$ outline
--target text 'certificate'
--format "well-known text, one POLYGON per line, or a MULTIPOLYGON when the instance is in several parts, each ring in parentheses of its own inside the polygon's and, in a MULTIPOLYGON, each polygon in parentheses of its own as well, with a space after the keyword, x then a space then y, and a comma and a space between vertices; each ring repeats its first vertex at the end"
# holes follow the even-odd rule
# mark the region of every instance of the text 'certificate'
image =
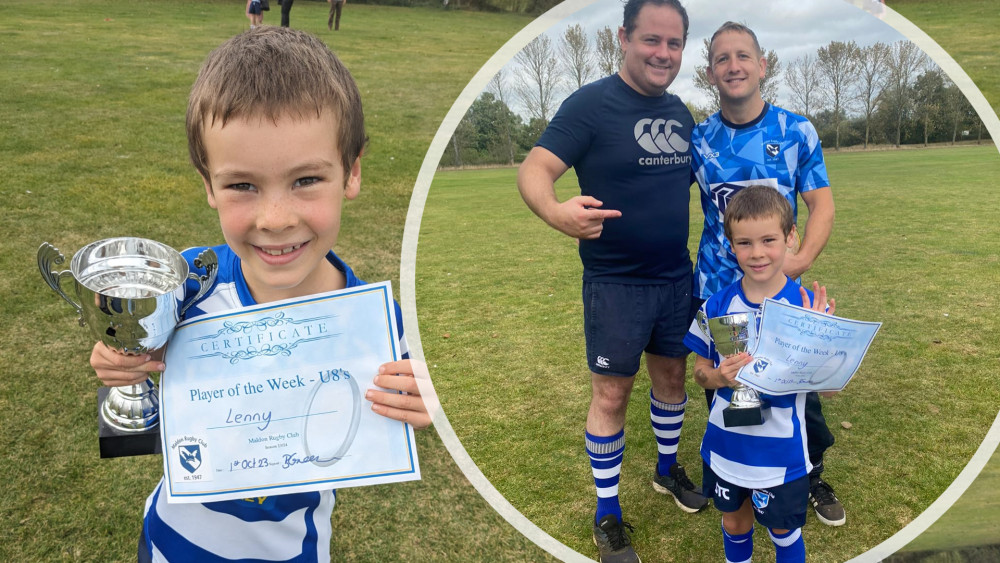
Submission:
POLYGON ((364 396, 381 364, 401 358, 391 284, 384 282, 199 317, 179 325, 168 345, 160 392, 162 449, 168 502, 205 502, 414 480, 421 478, 411 426, 374 414, 364 396))

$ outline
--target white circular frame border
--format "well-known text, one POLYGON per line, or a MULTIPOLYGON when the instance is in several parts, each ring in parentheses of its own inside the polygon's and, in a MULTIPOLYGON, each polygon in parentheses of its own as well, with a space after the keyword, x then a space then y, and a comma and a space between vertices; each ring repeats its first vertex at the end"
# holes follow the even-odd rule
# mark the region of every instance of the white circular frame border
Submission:
MULTIPOLYGON (((495 74, 533 39, 561 20, 600 0, 566 0, 530 23, 499 49, 474 76, 456 100, 440 125, 421 166, 412 194, 405 224, 401 254, 400 291, 403 320, 407 330, 411 358, 423 363, 424 359, 419 333, 415 293, 415 272, 419 230, 428 192, 441 157, 461 119, 495 74)), ((593 561, 558 541, 525 517, 489 482, 463 447, 440 406, 427 373, 418 366, 417 384, 432 416, 434 426, 447 449, 461 470, 484 499, 513 527, 548 553, 563 561, 576 562, 593 561)), ((1000 411, 983 442, 952 484, 924 511, 898 532, 870 550, 846 563, 878 562, 899 550, 923 532, 947 510, 966 490, 988 461, 1000 442, 1000 411)), ((993 139, 1000 138, 1000 121, 985 98, 965 72, 944 49, 918 27, 888 7, 878 6, 881 18, 923 50, 950 78, 961 90, 977 112, 993 139)))

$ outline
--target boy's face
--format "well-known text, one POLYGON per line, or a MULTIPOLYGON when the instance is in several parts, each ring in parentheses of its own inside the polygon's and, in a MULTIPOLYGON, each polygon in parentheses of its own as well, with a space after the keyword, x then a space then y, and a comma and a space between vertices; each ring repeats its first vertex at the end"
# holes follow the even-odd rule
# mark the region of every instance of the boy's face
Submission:
POLYGON ((725 31, 716 37, 711 46, 711 64, 707 69, 707 80, 718 88, 721 102, 736 102, 759 96, 760 81, 764 78, 766 69, 766 59, 759 54, 751 36, 739 31, 725 31))
POLYGON ((673 7, 663 5, 645 4, 636 16, 636 26, 630 36, 626 36, 624 27, 619 27, 619 40, 624 53, 622 70, 621 74, 626 83, 638 92, 647 96, 658 96, 663 94, 666 89, 674 80, 680 69, 684 44, 684 30, 682 17, 673 7))
POLYGON ((337 242, 343 198, 354 199, 360 190, 360 161, 356 159, 350 171, 343 170, 335 133, 339 125, 329 111, 317 118, 297 119, 285 116, 274 122, 268 119, 233 119, 222 128, 217 124, 203 131, 209 178, 204 178, 209 205, 218 211, 225 240, 241 259, 243 273, 255 299, 260 303, 343 288, 343 279, 325 257, 337 242))
POLYGON ((787 249, 792 248, 794 244, 794 230, 786 236, 782 231, 780 219, 776 216, 732 222, 730 243, 739 265, 747 280, 759 285, 768 283, 783 275, 782 269, 787 249))

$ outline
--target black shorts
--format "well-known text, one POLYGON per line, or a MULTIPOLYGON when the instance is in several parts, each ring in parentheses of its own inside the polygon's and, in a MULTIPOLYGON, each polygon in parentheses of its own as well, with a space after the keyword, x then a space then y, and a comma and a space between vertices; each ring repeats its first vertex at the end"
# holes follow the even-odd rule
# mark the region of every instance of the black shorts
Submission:
POLYGON ((809 477, 805 476, 779 486, 761 489, 747 489, 721 479, 713 472, 708 464, 703 462, 703 480, 705 493, 713 499, 713 505, 722 512, 734 512, 740 509, 746 499, 750 498, 756 521, 770 529, 784 529, 793 530, 805 526, 808 507, 809 477))
POLYGON ((598 374, 629 377, 638 372, 642 352, 661 356, 679 358, 686 357, 689 352, 682 342, 688 330, 693 279, 689 275, 670 283, 638 285, 597 282, 583 282, 584 325, 588 364, 591 371, 598 374))

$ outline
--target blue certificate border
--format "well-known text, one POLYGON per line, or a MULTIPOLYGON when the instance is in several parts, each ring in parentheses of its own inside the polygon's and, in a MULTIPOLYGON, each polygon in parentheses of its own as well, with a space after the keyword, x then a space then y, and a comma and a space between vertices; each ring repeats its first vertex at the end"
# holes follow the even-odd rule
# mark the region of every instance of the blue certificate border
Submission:
MULTIPOLYGON (((398 361, 400 357, 395 312, 391 295, 391 284, 385 281, 327 293, 314 295, 300 299, 292 299, 237 309, 217 314, 205 315, 180 323, 174 333, 175 336, 182 327, 191 326, 221 319, 253 315, 272 310, 303 306, 312 303, 335 300, 355 295, 381 292, 383 311, 383 316, 386 320, 387 338, 393 361, 398 361)), ((411 440, 410 424, 401 423, 408 452, 409 468, 375 473, 361 474, 332 478, 295 481, 263 487, 240 487, 199 492, 178 492, 174 490, 170 469, 171 465, 165 457, 170 454, 166 439, 168 435, 167 426, 169 420, 161 415, 161 428, 160 437, 164 460, 165 481, 170 496, 180 498, 209 497, 234 493, 252 493, 258 491, 273 491, 304 485, 347 482, 374 477, 384 477, 413 474, 417 472, 414 456, 414 445, 411 440)), ((166 413, 166 394, 161 394, 160 399, 161 413, 166 413)))

